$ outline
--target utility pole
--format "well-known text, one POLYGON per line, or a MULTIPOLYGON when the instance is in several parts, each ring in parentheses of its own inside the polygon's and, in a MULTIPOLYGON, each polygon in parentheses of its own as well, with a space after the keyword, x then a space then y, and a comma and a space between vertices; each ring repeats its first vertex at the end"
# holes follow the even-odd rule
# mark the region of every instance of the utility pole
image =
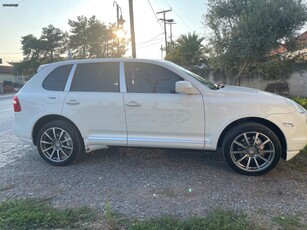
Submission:
POLYGON ((172 9, 168 9, 170 10, 166 10, 155 13, 157 14, 161 14, 162 12, 163 16, 163 19, 158 19, 161 20, 164 22, 164 27, 165 43, 165 48, 166 54, 168 50, 167 47, 167 35, 166 26, 166 22, 170 21, 168 20, 173 20, 171 19, 165 19, 165 14, 168 12, 172 11, 172 9))
POLYGON ((163 46, 161 44, 161 49, 160 47, 161 53, 161 60, 163 60, 163 46))
POLYGON ((133 4, 133 0, 129 0, 129 6, 130 22, 131 38, 131 44, 132 54, 132 58, 136 58, 136 51, 135 38, 134 21, 133 4))
POLYGON ((173 48, 173 44, 172 33, 172 25, 177 24, 174 22, 170 22, 168 23, 170 26, 170 40, 171 48, 173 48))

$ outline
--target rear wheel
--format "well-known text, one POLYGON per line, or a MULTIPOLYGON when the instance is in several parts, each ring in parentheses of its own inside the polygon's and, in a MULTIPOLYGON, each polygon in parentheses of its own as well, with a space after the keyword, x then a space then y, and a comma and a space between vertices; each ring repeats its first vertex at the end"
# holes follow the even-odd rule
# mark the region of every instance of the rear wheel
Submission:
POLYGON ((276 166, 280 159, 282 148, 279 140, 275 133, 267 127, 261 124, 250 122, 248 123, 243 123, 232 128, 226 135, 224 139, 223 146, 223 153, 226 160, 230 167, 236 171, 242 174, 256 176, 262 175, 270 171, 276 166))
POLYGON ((39 153, 44 160, 49 163, 53 165, 59 166, 66 165, 70 163, 75 160, 78 154, 81 149, 82 144, 82 140, 80 136, 76 130, 70 125, 63 121, 59 120, 57 121, 53 121, 47 124, 41 128, 37 136, 36 142, 39 153))

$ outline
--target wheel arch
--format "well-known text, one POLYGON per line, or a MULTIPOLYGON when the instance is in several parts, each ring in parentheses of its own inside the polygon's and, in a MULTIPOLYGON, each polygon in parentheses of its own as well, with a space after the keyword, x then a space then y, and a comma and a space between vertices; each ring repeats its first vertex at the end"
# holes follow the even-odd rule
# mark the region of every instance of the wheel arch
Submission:
MULTIPOLYGON (((78 127, 69 119, 65 117, 58 115, 47 115, 43 117, 41 117, 35 124, 32 133, 32 140, 34 145, 36 146, 36 139, 39 131, 44 125, 53 121, 59 120, 64 121, 71 125, 76 131, 81 138, 82 138, 81 132, 80 131, 78 127)), ((84 147, 84 144, 83 145, 84 147)))
POLYGON ((219 138, 217 146, 220 147, 222 146, 222 143, 225 136, 229 130, 240 123, 247 122, 255 122, 266 126, 274 132, 277 136, 280 141, 282 148, 282 153, 281 155, 283 159, 286 159, 286 154, 287 146, 286 139, 283 133, 279 127, 270 121, 267 120, 262 118, 252 117, 248 117, 250 118, 245 118, 239 119, 231 123, 224 129, 219 138))

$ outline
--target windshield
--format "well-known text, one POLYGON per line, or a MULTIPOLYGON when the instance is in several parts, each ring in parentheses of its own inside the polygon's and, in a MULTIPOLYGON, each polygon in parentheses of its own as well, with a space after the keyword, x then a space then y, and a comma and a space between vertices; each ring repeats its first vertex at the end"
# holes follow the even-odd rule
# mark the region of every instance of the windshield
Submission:
POLYGON ((167 63, 171 63, 169 64, 173 65, 178 69, 182 71, 195 79, 200 82, 204 85, 208 87, 209 89, 216 90, 220 88, 222 88, 218 86, 220 85, 214 84, 210 82, 198 75, 182 67, 170 62, 167 63))

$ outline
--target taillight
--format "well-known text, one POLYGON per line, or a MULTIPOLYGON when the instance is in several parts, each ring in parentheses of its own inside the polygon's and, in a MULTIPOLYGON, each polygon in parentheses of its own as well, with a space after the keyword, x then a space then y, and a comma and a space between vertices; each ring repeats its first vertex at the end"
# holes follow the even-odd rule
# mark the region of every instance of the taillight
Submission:
POLYGON ((13 98, 13 102, 14 112, 20 112, 21 110, 21 106, 19 102, 19 100, 17 96, 14 96, 13 98))

